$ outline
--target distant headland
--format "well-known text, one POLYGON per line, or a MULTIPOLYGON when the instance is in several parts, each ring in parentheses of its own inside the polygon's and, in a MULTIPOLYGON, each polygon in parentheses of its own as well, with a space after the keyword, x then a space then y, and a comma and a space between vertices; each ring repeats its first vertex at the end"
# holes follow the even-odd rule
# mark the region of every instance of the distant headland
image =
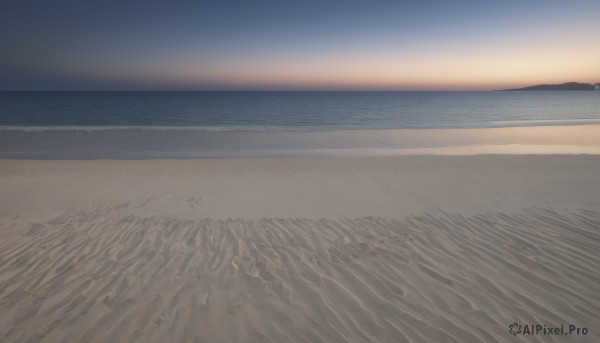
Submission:
POLYGON ((600 90, 600 83, 592 84, 572 82, 566 82, 568 83, 556 84, 544 84, 514 89, 505 89, 501 91, 511 91, 534 90, 600 90))

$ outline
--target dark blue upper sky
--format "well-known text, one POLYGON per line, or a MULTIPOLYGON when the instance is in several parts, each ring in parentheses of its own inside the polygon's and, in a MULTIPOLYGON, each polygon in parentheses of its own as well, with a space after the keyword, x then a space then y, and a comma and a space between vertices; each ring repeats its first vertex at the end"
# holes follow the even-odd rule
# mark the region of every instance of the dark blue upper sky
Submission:
POLYGON ((4 0, 0 5, 0 89, 356 89, 486 89, 543 82, 600 82, 600 20, 600 1, 335 1, 122 1, 4 0))

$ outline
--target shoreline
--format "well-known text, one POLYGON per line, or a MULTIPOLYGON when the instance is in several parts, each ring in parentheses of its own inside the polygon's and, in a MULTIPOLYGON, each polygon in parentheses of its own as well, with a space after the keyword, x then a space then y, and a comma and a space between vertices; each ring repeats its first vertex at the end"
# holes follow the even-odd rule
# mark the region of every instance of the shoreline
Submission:
POLYGON ((268 133, 291 132, 318 132, 316 133, 347 131, 387 131, 408 130, 412 131, 433 130, 491 129, 513 128, 565 126, 594 125, 600 125, 600 119, 594 118, 582 118, 578 119, 533 119, 511 120, 498 120, 486 122, 477 122, 470 125, 460 124, 441 126, 402 127, 390 128, 379 128, 354 125, 346 126, 342 125, 294 126, 210 126, 188 125, 68 125, 0 125, 0 131, 26 132, 55 131, 103 131, 118 130, 139 131, 143 130, 156 131, 166 130, 181 131, 212 132, 251 132, 268 133))
POLYGON ((0 159, 175 159, 278 157, 409 155, 428 154, 452 155, 497 153, 504 154, 567 154, 600 154, 600 125, 573 125, 569 126, 539 126, 494 128, 365 130, 310 132, 247 132, 227 131, 149 130, 141 129, 127 130, 19 131, 4 131, 0 137, 0 159))

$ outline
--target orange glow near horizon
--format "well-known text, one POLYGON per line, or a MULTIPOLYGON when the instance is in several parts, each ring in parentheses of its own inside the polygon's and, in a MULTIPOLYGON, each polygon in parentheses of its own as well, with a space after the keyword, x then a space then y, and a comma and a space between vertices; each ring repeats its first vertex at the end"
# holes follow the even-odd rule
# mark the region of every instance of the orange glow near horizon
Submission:
MULTIPOLYGON (((215 88, 252 89, 328 89, 403 90, 484 90, 522 87, 531 85, 570 82, 600 83, 600 65, 597 58, 600 54, 600 46, 585 46, 585 41, 576 49, 563 49, 551 46, 537 46, 533 49, 528 49, 520 44, 479 47, 432 47, 407 53, 400 48, 383 51, 362 52, 357 48, 351 51, 331 52, 308 52, 302 55, 275 53, 242 60, 218 61, 210 64, 197 62, 191 59, 173 66, 140 65, 137 69, 131 69, 125 74, 127 79, 146 84, 166 82, 192 88, 202 85, 211 85, 215 88)), ((103 75, 111 75, 111 70, 104 70, 103 75)))
POLYGON ((158 69, 151 67, 130 68, 125 74, 106 70, 94 76, 133 81, 142 84, 174 84, 192 88, 204 85, 213 85, 217 88, 301 89, 310 89, 421 90, 487 90, 529 86, 536 84, 553 84, 573 81, 577 82, 594 83, 600 82, 600 64, 594 56, 600 56, 600 52, 595 55, 591 54, 584 56, 556 55, 543 58, 534 54, 517 56, 501 55, 466 58, 460 56, 442 55, 426 55, 419 58, 380 58, 373 56, 366 58, 339 57, 314 63, 293 60, 289 61, 266 61, 252 65, 236 64, 219 65, 206 67, 192 63, 158 69))

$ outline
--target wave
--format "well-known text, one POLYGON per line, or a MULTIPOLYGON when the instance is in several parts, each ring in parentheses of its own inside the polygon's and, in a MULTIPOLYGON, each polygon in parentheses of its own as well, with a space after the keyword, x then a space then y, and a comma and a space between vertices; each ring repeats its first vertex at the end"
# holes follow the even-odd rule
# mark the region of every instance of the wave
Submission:
MULTIPOLYGON (((300 126, 251 125, 241 126, 154 126, 133 125, 129 126, 0 126, 0 132, 92 132, 115 131, 175 131, 198 132, 297 132, 319 132, 342 131, 373 130, 408 129, 414 129, 411 127, 396 127, 398 128, 359 125, 322 125, 300 126)), ((422 127, 425 128, 435 128, 433 127, 422 127)))
POLYGON ((247 131, 251 132, 288 131, 313 131, 308 127, 263 126, 0 126, 0 131, 23 132, 65 131, 82 132, 111 131, 189 131, 212 132, 228 132, 247 131))
POLYGON ((579 125, 600 124, 600 119, 587 118, 583 119, 532 119, 500 120, 484 122, 431 124, 427 125, 390 126, 364 125, 308 125, 302 126, 298 125, 290 126, 264 125, 224 126, 158 126, 146 125, 94 126, 0 126, 0 132, 43 132, 47 131, 58 132, 88 132, 111 131, 180 131, 213 132, 316 132, 360 130, 400 130, 405 129, 410 130, 417 129, 478 128, 511 127, 540 126, 579 125))

